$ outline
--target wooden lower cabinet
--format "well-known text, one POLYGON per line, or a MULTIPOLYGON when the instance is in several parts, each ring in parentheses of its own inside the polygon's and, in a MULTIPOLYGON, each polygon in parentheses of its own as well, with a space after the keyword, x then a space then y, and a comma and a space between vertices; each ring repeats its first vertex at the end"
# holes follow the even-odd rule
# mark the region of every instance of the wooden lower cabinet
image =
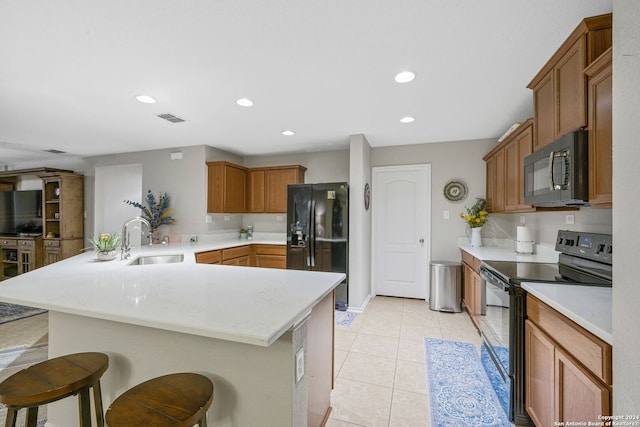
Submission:
POLYGON ((222 250, 213 250, 211 251, 201 252, 195 254, 196 263, 215 264, 220 264, 222 260, 222 250))
POLYGON ((480 326, 482 299, 482 280, 479 274, 479 268, 481 261, 464 251, 461 251, 463 264, 463 297, 464 305, 474 324, 479 331, 480 326))
POLYGON ((555 358, 555 395, 557 400, 556 415, 555 419, 563 421, 591 421, 598 424, 602 415, 610 415, 611 411, 610 403, 611 399, 611 394, 607 387, 601 383, 591 374, 571 357, 556 347, 555 358))
POLYGON ((225 265, 246 266, 250 266, 250 261, 251 249, 249 245, 240 246, 224 249, 222 251, 222 264, 225 265))
POLYGON ((48 265, 79 254, 83 251, 83 239, 60 239, 54 238, 52 239, 48 238, 44 240, 44 265, 48 265))
POLYGON ((196 263, 219 264, 228 265, 286 269, 286 245, 255 244, 246 245, 218 250, 200 252, 195 254, 196 259, 196 263))
POLYGON ((264 268, 273 268, 286 269, 286 245, 252 245, 252 266, 264 268))
POLYGON ((539 427, 552 426, 555 419, 554 387, 555 377, 555 358, 554 354, 555 348, 554 343, 538 328, 528 319, 525 324, 525 347, 527 356, 525 362, 526 379, 525 384, 525 394, 526 398, 525 407, 534 424, 539 427))
POLYGON ((611 363, 612 346, 594 336, 534 297, 527 295, 527 314, 529 318, 525 323, 525 406, 536 427, 556 426, 560 423, 577 422, 599 423, 601 416, 611 415, 612 389, 611 363))

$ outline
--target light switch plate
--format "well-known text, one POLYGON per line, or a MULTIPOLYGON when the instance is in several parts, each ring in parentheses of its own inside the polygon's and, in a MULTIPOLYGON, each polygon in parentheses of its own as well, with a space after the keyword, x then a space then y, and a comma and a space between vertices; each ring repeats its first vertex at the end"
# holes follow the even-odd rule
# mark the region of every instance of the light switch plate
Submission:
POLYGON ((573 214, 568 214, 565 216, 565 220, 566 224, 571 225, 575 224, 575 215, 573 214))
POLYGON ((448 210, 444 210, 443 213, 443 219, 450 219, 450 211, 448 210))

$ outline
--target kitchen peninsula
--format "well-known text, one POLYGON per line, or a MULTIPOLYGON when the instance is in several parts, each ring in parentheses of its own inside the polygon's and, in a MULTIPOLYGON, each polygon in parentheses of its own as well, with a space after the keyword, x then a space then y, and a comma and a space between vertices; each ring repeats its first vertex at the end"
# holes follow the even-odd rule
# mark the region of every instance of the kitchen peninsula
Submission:
MULTIPOLYGON (((329 414, 333 369, 333 290, 344 278, 344 274, 200 264, 195 263, 195 252, 216 248, 185 245, 157 246, 134 250, 131 260, 97 261, 91 253, 76 256, 0 283, 0 301, 49 309, 49 357, 84 351, 100 351, 109 354, 110 366, 102 379, 102 391, 105 408, 121 393, 144 380, 167 373, 187 371, 206 373, 215 383, 214 401, 209 413, 210 423, 217 426, 320 426, 329 414), (184 254, 183 262, 149 265, 129 265, 137 256, 184 254)), ((77 425, 77 406, 73 398, 48 405, 49 425, 61 427, 77 425)))

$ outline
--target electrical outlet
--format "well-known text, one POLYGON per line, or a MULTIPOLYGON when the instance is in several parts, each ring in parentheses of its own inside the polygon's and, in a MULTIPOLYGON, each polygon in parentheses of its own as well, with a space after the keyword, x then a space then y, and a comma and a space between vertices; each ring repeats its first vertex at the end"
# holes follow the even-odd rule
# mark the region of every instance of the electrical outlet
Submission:
POLYGON ((281 222, 283 221, 283 215, 277 215, 276 217, 276 221, 281 222))
POLYGON ((443 213, 443 219, 450 219, 450 211, 448 210, 444 210, 443 213))
POLYGON ((296 383, 300 381, 304 375, 304 348, 301 348, 296 354, 296 383))
POLYGON ((205 223, 212 223, 212 219, 211 215, 206 214, 205 217, 205 223))
POLYGON ((569 225, 571 225, 575 224, 575 215, 573 214, 569 214, 565 215, 565 223, 569 225))
POLYGON ((522 214, 519 218, 520 222, 520 225, 525 225, 525 216, 523 215, 522 214))
POLYGON ((224 221, 228 221, 230 220, 230 216, 228 215, 224 215, 224 221))

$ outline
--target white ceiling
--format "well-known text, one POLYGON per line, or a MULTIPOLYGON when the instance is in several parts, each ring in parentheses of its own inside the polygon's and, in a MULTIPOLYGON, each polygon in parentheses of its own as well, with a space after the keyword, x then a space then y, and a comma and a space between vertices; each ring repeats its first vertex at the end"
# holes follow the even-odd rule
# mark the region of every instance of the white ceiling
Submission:
POLYGON ((349 135, 363 133, 373 147, 498 137, 514 122, 532 116, 532 97, 526 85, 582 18, 612 12, 611 0, 195 0, 23 1, 0 0, 0 165, 51 158, 45 149, 63 150, 76 157, 205 144, 242 155, 329 150, 347 147, 349 135), (418 72, 415 81, 402 85, 393 81, 396 73, 406 68, 418 72), (174 125, 155 116, 167 112, 187 120, 174 125), (151 106, 134 100, 139 93, 154 96, 159 101, 151 106), (252 108, 240 107, 234 102, 244 96, 256 102, 252 108), (415 123, 401 124, 398 120, 407 114, 416 117, 415 123), (284 128, 296 130, 295 136, 282 136, 284 128))

